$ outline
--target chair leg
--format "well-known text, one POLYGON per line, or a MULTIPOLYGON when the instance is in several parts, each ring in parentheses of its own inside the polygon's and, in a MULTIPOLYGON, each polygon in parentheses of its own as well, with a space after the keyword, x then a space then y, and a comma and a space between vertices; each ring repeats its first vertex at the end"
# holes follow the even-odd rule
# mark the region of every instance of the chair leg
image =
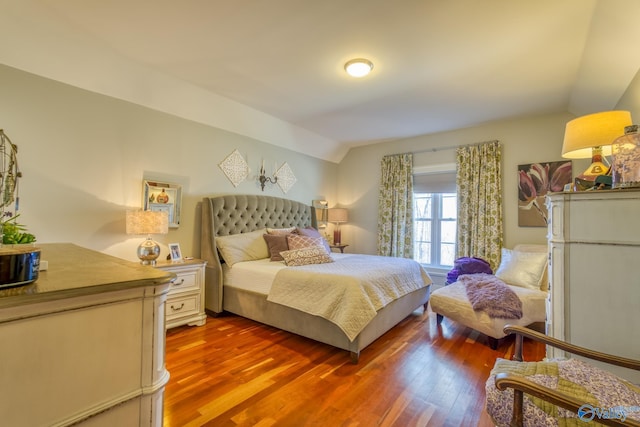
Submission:
POLYGON ((440 325, 443 319, 443 315, 439 314, 436 314, 437 324, 440 325))
POLYGON ((487 336, 488 343, 490 347, 492 350, 496 350, 498 346, 498 342, 499 340, 495 338, 487 336))

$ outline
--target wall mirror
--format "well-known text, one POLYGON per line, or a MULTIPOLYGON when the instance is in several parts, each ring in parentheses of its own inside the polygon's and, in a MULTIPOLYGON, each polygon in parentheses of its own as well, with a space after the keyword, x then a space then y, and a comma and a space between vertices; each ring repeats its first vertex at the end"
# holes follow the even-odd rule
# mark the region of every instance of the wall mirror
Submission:
POLYGON ((325 200, 312 200, 312 207, 315 209, 318 228, 326 228, 328 221, 328 202, 325 200))
POLYGON ((178 228, 180 223, 182 185, 155 181, 143 180, 143 210, 160 211, 167 211, 169 218, 169 228, 178 228))

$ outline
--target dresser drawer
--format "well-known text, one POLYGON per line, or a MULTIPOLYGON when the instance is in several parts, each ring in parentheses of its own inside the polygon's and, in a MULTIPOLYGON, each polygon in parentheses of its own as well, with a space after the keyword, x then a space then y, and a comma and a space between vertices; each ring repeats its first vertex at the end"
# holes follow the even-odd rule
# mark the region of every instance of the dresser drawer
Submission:
POLYGON ((168 298, 165 307, 165 312, 167 321, 186 316, 190 316, 199 313, 200 303, 200 293, 195 293, 193 294, 168 298))
POLYGON ((194 271, 184 271, 176 272, 177 277, 173 280, 169 289, 169 295, 171 295, 183 292, 188 292, 195 291, 199 290, 199 283, 197 279, 198 271, 192 270, 194 271))

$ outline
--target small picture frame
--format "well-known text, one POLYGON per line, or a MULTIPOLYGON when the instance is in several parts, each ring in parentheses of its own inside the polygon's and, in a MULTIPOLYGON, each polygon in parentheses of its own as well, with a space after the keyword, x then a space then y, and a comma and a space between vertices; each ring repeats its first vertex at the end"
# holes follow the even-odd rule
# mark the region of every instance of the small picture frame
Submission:
POLYGON ((182 261, 182 255, 180 247, 178 243, 171 243, 167 246, 169 246, 171 261, 175 262, 178 261, 182 261))

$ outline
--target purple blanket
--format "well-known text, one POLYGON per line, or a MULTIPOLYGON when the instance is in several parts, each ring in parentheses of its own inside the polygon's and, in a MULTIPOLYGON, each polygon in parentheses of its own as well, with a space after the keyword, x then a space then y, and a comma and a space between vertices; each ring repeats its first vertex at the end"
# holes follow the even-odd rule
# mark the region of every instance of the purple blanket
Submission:
POLYGON ((472 306, 475 311, 485 311, 491 318, 518 319, 522 318, 522 303, 515 292, 508 287, 505 283, 493 275, 482 273, 474 274, 464 275, 458 276, 458 281, 464 284, 468 298, 472 306))

